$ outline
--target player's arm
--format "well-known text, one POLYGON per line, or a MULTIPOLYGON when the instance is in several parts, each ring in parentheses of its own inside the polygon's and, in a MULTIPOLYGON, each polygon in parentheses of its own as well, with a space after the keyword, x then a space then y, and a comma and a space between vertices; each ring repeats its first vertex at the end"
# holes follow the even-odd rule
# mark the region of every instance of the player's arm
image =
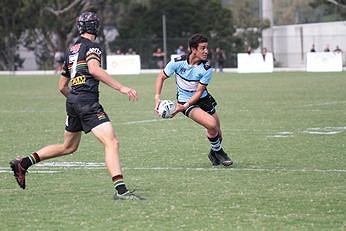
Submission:
POLYGON ((104 69, 100 67, 100 65, 99 61, 95 59, 92 59, 87 62, 89 73, 93 76, 98 80, 104 83, 114 89, 128 96, 129 100, 136 100, 137 98, 137 93, 134 89, 127 87, 123 85, 119 82, 113 79, 104 69))
POLYGON ((157 113, 158 106, 160 102, 160 97, 163 85, 163 82, 168 78, 163 71, 160 71, 160 72, 157 77, 156 79, 155 90, 155 110, 157 113))
POLYGON ((62 75, 61 76, 58 83, 58 88, 61 93, 66 97, 67 97, 70 91, 70 89, 68 85, 70 80, 70 79, 62 75))
POLYGON ((181 105, 182 104, 177 104, 176 110, 173 114, 173 116, 177 114, 177 113, 185 110, 189 107, 197 102, 200 98, 203 93, 206 89, 207 86, 203 84, 199 83, 197 89, 195 93, 185 104, 181 105))

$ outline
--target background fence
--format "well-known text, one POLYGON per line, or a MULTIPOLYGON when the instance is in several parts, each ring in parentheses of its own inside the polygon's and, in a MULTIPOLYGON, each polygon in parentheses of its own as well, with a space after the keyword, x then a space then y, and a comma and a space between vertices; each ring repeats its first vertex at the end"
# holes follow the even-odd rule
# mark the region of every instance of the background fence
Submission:
MULTIPOLYGON (((342 50, 346 51, 346 21, 341 22, 291 25, 285 26, 275 26, 268 30, 264 31, 262 37, 258 39, 262 41, 263 47, 267 47, 269 52, 272 52, 274 56, 274 65, 277 67, 303 67, 306 63, 306 53, 309 52, 314 43, 317 52, 321 52, 328 46, 331 53, 338 47, 342 50)), ((140 55, 141 61, 141 69, 153 69, 157 68, 156 61, 152 54, 157 47, 163 48, 163 39, 148 39, 135 38, 131 39, 121 40, 117 39, 113 42, 109 44, 103 44, 107 54, 115 54, 117 50, 121 50, 125 55, 130 48, 140 55)), ((233 68, 237 67, 237 53, 245 52, 245 47, 237 47, 231 40, 224 49, 226 54, 226 59, 224 63, 224 68, 233 68)), ((38 70, 39 68, 36 62, 35 57, 33 52, 28 52, 24 47, 19 47, 20 57, 24 59, 23 67, 17 69, 20 70, 38 70)), ((175 54, 175 51, 179 45, 183 45, 186 50, 187 46, 187 38, 167 38, 167 58, 168 62, 171 54, 175 54)), ((217 46, 210 41, 210 60, 213 66, 214 62, 213 53, 217 46)), ((51 65, 51 69, 54 69, 54 58, 48 65, 47 70, 51 65)), ((343 64, 345 65, 346 56, 343 51, 343 64)), ((253 52, 260 52, 260 47, 253 49, 253 52)))

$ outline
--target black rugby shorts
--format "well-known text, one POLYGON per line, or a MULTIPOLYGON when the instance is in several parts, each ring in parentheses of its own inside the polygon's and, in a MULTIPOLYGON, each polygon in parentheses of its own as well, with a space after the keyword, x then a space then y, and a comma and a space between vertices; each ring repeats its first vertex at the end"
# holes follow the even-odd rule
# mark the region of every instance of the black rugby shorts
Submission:
POLYGON ((71 132, 76 132, 83 131, 86 133, 90 132, 93 128, 105 122, 110 121, 109 117, 104 111, 102 105, 97 102, 88 102, 68 103, 67 101, 66 105, 67 117, 66 119, 65 130, 71 132))
MULTIPOLYGON (((214 99, 212 95, 208 94, 208 95, 204 97, 199 99, 195 104, 191 105, 184 111, 181 113, 184 113, 184 115, 189 116, 189 114, 193 108, 199 107, 203 110, 211 115, 213 115, 216 111, 215 106, 216 108, 217 103, 215 99, 214 99)), ((186 102, 178 102, 178 103, 183 105, 186 102)))

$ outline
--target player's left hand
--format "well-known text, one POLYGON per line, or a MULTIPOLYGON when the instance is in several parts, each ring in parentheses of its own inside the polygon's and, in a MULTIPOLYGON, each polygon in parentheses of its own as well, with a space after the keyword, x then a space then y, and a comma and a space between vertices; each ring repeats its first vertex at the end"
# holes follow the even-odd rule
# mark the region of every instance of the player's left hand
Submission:
POLYGON ((184 105, 177 103, 176 104, 176 108, 174 112, 172 113, 172 117, 173 117, 180 112, 184 111, 185 109, 184 105))
POLYGON ((125 87, 121 89, 121 92, 127 95, 129 100, 130 101, 134 101, 138 99, 138 96, 136 90, 131 88, 125 87))

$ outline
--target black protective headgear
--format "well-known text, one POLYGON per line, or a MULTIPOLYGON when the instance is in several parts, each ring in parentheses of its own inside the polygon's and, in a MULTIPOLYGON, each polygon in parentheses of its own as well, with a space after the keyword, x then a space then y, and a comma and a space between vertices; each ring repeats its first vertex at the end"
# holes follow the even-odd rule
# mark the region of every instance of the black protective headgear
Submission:
POLYGON ((100 20, 96 14, 92 12, 84 12, 78 17, 77 22, 77 26, 79 33, 79 34, 88 33, 92 34, 96 36, 98 35, 100 24, 100 20))

